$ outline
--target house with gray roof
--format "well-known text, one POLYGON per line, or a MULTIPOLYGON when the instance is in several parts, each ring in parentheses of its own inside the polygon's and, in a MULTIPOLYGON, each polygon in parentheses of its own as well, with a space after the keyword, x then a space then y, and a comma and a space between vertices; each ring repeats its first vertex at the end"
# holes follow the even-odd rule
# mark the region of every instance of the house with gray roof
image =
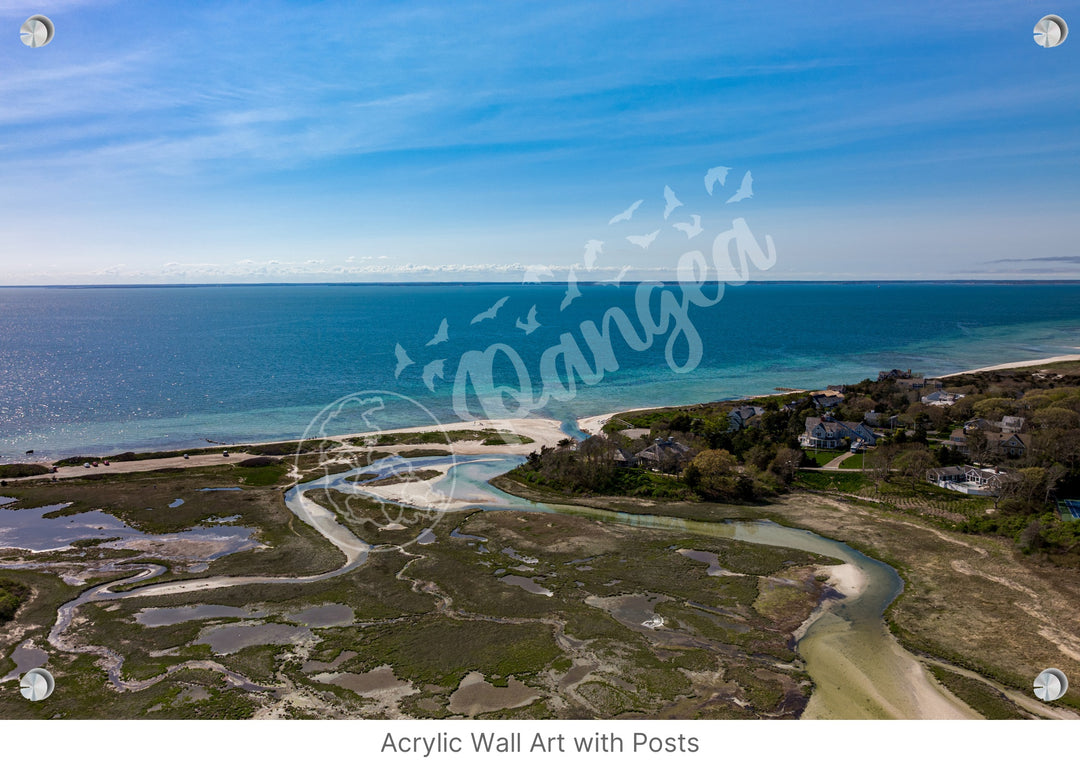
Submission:
POLYGON ((838 421, 831 417, 811 417, 806 419, 804 433, 800 435, 799 440, 803 447, 818 449, 834 449, 843 447, 858 440, 862 445, 871 446, 876 444, 877 438, 871 428, 862 422, 838 421))
POLYGON ((747 405, 743 405, 734 408, 728 413, 729 421, 729 431, 733 432, 747 428, 756 425, 760 422, 760 417, 765 414, 765 410, 761 407, 747 405))

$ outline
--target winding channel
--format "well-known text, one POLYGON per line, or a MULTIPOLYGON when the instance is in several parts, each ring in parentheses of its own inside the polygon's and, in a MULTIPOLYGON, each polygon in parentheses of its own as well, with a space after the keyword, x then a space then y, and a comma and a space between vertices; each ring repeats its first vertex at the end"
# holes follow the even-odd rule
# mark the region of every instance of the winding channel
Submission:
MULTIPOLYGON (((804 718, 921 718, 970 717, 970 711, 936 689, 915 657, 901 648, 885 627, 882 614, 903 588, 901 579, 892 568, 841 543, 805 530, 784 527, 767 520, 706 523, 671 517, 607 511, 599 509, 534 502, 505 493, 490 484, 490 480, 520 464, 524 458, 508 455, 456 456, 443 477, 432 481, 432 489, 458 504, 457 508, 572 514, 626 525, 803 550, 836 559, 850 566, 862 577, 861 589, 841 599, 827 601, 816 613, 796 644, 816 687, 804 718)), ((171 666, 165 674, 141 681, 125 681, 121 676, 123 657, 103 646, 78 646, 67 641, 66 634, 78 607, 88 602, 189 593, 209 589, 255 584, 304 584, 333 577, 361 567, 373 548, 336 521, 334 514, 304 496, 309 490, 330 489, 349 495, 363 492, 349 478, 365 472, 381 479, 407 470, 448 464, 445 457, 403 459, 391 456, 364 467, 295 485, 285 494, 285 503, 295 516, 319 532, 345 555, 345 563, 335 571, 303 577, 225 576, 156 583, 121 592, 111 591, 114 587, 160 576, 166 568, 144 563, 135 576, 95 586, 61 607, 48 639, 51 645, 63 651, 95 654, 103 659, 110 681, 120 690, 140 690, 187 666, 220 671, 230 682, 250 690, 273 691, 271 687, 258 687, 220 664, 205 660, 171 666)))

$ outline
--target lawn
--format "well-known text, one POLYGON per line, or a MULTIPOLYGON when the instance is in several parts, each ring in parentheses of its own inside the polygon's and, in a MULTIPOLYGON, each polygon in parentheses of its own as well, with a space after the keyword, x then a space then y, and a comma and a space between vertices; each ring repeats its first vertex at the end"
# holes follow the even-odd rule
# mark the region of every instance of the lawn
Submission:
POLYGON ((843 454, 843 451, 827 450, 806 450, 805 453, 807 457, 816 462, 819 466, 823 466, 824 464, 833 460, 843 454))

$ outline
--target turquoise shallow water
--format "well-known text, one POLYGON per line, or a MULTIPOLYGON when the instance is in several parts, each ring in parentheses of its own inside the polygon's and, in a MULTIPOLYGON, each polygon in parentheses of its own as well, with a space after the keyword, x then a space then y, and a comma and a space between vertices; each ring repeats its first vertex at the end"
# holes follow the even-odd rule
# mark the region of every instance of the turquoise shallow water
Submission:
MULTIPOLYGON (((454 382, 464 354, 498 345, 490 389, 470 381, 465 392, 490 394, 522 382, 506 352, 512 351, 539 395, 544 352, 568 339, 581 348, 587 365, 595 361, 581 328, 619 309, 636 325, 635 287, 581 286, 582 296, 560 311, 565 285, 479 285, 403 286, 240 286, 115 288, 0 288, 0 460, 56 457, 83 451, 99 453, 201 445, 209 439, 226 443, 300 437, 323 408, 356 391, 394 391, 418 402, 423 408, 401 400, 386 408, 382 427, 432 422, 425 409, 440 419, 454 421, 454 382), (528 313, 535 304, 539 327, 526 334, 528 313), (506 296, 492 318, 471 321, 506 296), (448 325, 446 342, 436 336, 444 317, 448 325), (404 369, 396 377, 399 345, 404 369)), ((718 305, 689 308, 686 316, 700 340, 700 363, 683 373, 673 373, 665 353, 670 330, 639 351, 631 348, 617 330, 611 336, 610 370, 594 385, 577 378, 572 398, 556 396, 536 412, 561 419, 634 406, 695 402, 872 377, 882 368, 909 368, 931 374, 1080 351, 1080 285, 762 283, 728 288, 718 305)), ((676 336, 670 358, 685 361, 686 339, 676 336)), ((659 290, 651 296, 652 315, 659 316, 659 290)), ((555 358, 554 370, 565 377, 566 361, 555 358)))

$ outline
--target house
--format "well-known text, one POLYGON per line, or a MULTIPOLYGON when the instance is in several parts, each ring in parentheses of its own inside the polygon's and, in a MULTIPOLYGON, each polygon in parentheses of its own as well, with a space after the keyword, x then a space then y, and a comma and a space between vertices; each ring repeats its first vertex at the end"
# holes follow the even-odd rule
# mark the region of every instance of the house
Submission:
POLYGON ((926 388, 937 389, 941 388, 943 384, 941 380, 929 379, 919 376, 915 376, 910 378, 896 379, 897 386, 905 390, 921 389, 926 388))
POLYGON ((929 469, 926 475, 927 481, 932 484, 944 488, 972 495, 995 495, 1003 481, 1010 476, 1007 472, 1003 472, 996 468, 978 468, 968 465, 929 469))
POLYGON ((653 470, 663 471, 676 470, 680 468, 693 457, 693 452, 688 446, 669 438, 658 441, 641 452, 634 456, 634 460, 638 465, 653 470))
POLYGON ((808 417, 805 422, 805 432, 798 438, 803 447, 818 449, 833 449, 844 446, 850 441, 860 440, 864 445, 870 446, 876 444, 876 437, 870 427, 861 422, 857 423, 844 421, 838 421, 830 417, 808 417))
POLYGON ((843 401, 844 397, 841 392, 833 390, 825 390, 811 393, 811 399, 816 407, 820 409, 826 409, 833 408, 840 405, 843 401))
POLYGON ((756 425, 760 422, 760 417, 765 414, 765 410, 761 407, 746 405, 733 408, 728 414, 729 420, 729 431, 738 431, 756 425))
POLYGON ((1007 457, 1014 458, 1020 457, 1024 455, 1031 443, 1031 439, 1028 434, 1008 433, 986 433, 987 439, 999 453, 1007 457))
POLYGON ((880 371, 878 377, 877 381, 903 379, 909 379, 912 377, 912 373, 910 369, 903 371, 896 369, 892 369, 888 371, 880 371))
POLYGON ((1015 416, 1004 416, 998 425, 1004 433, 1021 433, 1025 421, 1023 417, 1015 416))
POLYGON ((980 418, 975 418, 964 423, 963 429, 966 433, 977 429, 985 431, 995 431, 999 428, 998 424, 991 421, 980 418))
POLYGON ((871 410, 864 413, 864 418, 863 422, 867 425, 873 427, 877 427, 881 425, 882 420, 882 416, 879 412, 871 410))
POLYGON ((981 431, 985 439, 985 449, 987 454, 1013 458, 1018 458, 1025 454, 1031 443, 1031 438, 1029 434, 1005 433, 984 430, 981 424, 988 421, 971 421, 962 428, 953 430, 948 441, 942 443, 955 449, 965 455, 973 454, 971 447, 971 434, 981 431))
POLYGON ((609 456, 617 467, 623 468, 630 467, 634 464, 634 458, 625 451, 619 447, 615 447, 610 451, 609 456))
POLYGON ((920 399, 923 404, 934 406, 952 406, 959 400, 965 397, 963 394, 950 393, 943 390, 938 390, 924 396, 920 399))

